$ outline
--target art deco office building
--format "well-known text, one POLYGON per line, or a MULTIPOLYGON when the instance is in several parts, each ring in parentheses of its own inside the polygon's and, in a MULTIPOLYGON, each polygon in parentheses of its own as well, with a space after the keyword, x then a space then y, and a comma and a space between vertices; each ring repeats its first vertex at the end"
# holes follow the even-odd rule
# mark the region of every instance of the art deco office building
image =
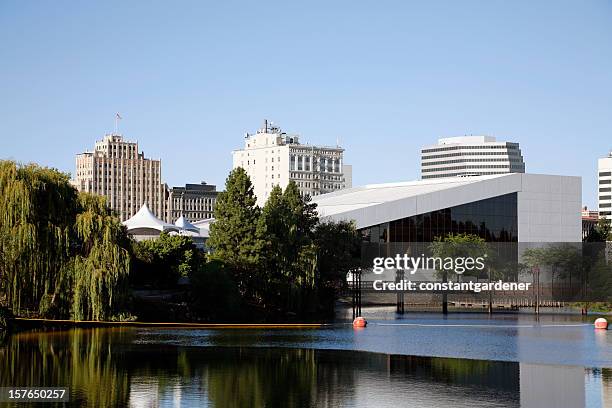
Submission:
POLYGON ((438 144, 424 147, 421 152, 421 179, 430 179, 446 177, 492 175, 510 173, 525 173, 525 166, 518 143, 504 142, 497 142, 494 137, 486 136, 464 136, 439 139, 438 144))
POLYGON ((218 193, 215 185, 210 185, 203 182, 199 184, 187 184, 183 187, 173 187, 168 190, 168 195, 166 209, 166 221, 169 223, 175 223, 177 219, 183 216, 187 221, 192 222, 212 218, 214 207, 216 203, 218 193))
POLYGON ((129 219, 146 203, 153 213, 158 217, 165 217, 165 187, 161 180, 161 161, 145 158, 144 152, 138 152, 138 143, 126 141, 118 134, 107 134, 102 140, 96 141, 94 150, 76 155, 76 175, 73 185, 80 191, 92 193, 106 196, 108 205, 119 214, 122 221, 129 219))
POLYGON ((598 159, 598 198, 599 216, 604 217, 608 219, 612 219, 612 152, 610 152, 607 157, 598 159))
POLYGON ((301 193, 306 195, 314 196, 351 187, 352 173, 352 167, 343 163, 343 157, 344 149, 338 146, 334 147, 318 146, 299 143, 299 135, 292 135, 282 132, 280 128, 265 121, 262 127, 254 134, 246 134, 244 149, 233 151, 233 168, 241 167, 246 170, 253 183, 258 205, 263 205, 267 199, 272 188, 276 185, 285 188, 291 180, 295 181, 301 193))

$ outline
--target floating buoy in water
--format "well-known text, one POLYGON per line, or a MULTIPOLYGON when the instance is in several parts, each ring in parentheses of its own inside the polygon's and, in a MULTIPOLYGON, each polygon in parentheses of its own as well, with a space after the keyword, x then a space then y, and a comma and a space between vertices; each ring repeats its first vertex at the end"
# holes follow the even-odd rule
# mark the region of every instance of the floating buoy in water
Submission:
POLYGON ((356 317, 353 322, 353 327, 362 328, 366 327, 367 323, 367 321, 362 317, 356 317))
POLYGON ((606 319, 602 318, 597 318, 594 323, 595 329, 607 329, 608 325, 608 323, 606 319))

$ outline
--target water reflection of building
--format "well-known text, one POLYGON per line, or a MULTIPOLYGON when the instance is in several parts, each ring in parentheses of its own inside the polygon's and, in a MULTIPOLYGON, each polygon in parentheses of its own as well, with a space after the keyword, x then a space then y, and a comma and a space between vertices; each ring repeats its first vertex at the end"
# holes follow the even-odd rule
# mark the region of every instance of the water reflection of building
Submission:
POLYGON ((602 407, 612 407, 612 368, 603 368, 602 371, 602 407))
POLYGON ((579 408, 585 406, 585 368, 577 366, 564 366, 542 365, 520 363, 520 395, 521 407, 532 408, 579 408))

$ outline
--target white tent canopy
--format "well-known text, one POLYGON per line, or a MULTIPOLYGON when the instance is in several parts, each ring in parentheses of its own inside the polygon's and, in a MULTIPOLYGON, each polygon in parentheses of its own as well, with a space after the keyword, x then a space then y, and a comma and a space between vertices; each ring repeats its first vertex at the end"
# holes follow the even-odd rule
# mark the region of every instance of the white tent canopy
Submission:
POLYGON ((192 224, 183 216, 180 216, 175 223, 175 227, 176 226, 182 231, 189 231, 197 233, 200 233, 200 229, 192 224))
POLYGON ((180 229, 176 226, 162 221, 153 214, 145 203, 136 214, 122 223, 127 227, 129 233, 130 231, 143 230, 156 230, 160 232, 167 231, 177 231, 180 229))
POLYGON ((193 225, 200 230, 200 234, 205 237, 208 238, 210 234, 210 225, 216 220, 213 218, 210 218, 206 219, 194 222, 193 225))

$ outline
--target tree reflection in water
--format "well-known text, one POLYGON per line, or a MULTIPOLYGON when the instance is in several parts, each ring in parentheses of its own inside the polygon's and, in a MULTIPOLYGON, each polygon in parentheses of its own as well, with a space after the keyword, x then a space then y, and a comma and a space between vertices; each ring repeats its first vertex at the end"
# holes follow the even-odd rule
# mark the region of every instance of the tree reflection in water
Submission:
MULTIPOLYGON (((373 394, 379 393, 378 405, 395 406, 410 401, 417 406, 519 406, 521 391, 519 363, 442 358, 415 357, 348 351, 244 347, 183 347, 161 344, 139 344, 139 329, 110 329, 77 329, 47 332, 22 332, 8 337, 0 347, 0 386, 56 386, 69 387, 71 391, 71 405, 104 407, 119 406, 216 406, 220 407, 309 406, 367 406, 373 394)), ((604 368, 601 374, 607 390, 612 389, 612 372, 604 368)))
POLYGON ((114 349, 117 340, 130 335, 126 331, 114 329, 97 330, 99 329, 85 330, 79 330, 44 332, 31 332, 19 333, 8 337, 0 350, 0 387, 15 386, 69 387, 71 391, 71 402, 76 406, 119 406, 128 404, 129 386, 129 374, 118 367, 118 354, 114 349))

